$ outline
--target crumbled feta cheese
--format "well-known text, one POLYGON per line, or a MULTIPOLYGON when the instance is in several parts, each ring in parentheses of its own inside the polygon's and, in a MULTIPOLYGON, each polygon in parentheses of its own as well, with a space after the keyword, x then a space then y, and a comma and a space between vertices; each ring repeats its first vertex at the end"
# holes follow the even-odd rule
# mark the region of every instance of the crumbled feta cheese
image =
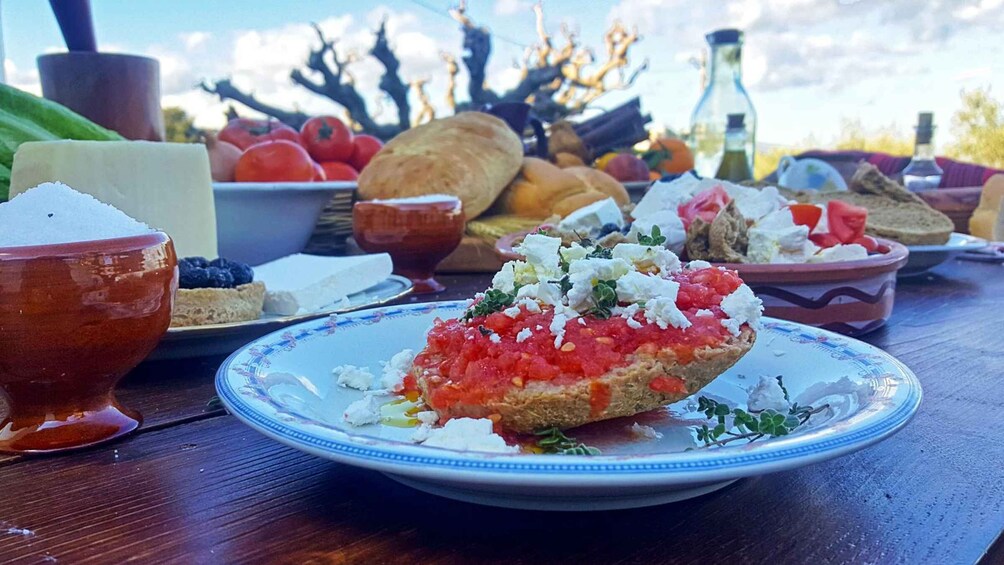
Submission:
POLYGON ((620 243, 612 248, 612 258, 619 258, 634 264, 637 269, 648 265, 656 266, 661 274, 669 274, 679 271, 681 267, 680 261, 676 254, 663 247, 651 246, 629 243, 620 243))
POLYGON ((490 334, 489 339, 491 342, 496 344, 501 343, 501 338, 498 334, 494 332, 490 334))
POLYGON ((528 339, 532 336, 532 332, 529 328, 525 328, 516 334, 515 339, 516 343, 522 343, 528 339))
POLYGON ((539 331, 543 330, 543 327, 541 325, 537 325, 535 328, 535 330, 539 331))
POLYGON ((638 321, 632 317, 628 317, 626 321, 626 325, 630 328, 635 329, 639 329, 643 327, 643 324, 638 321))
POLYGON ((622 259, 583 259, 570 264, 569 269, 569 281, 572 286, 566 295, 568 307, 578 310, 591 302, 593 287, 599 280, 616 280, 632 271, 631 264, 622 259))
POLYGON ((333 368, 332 374, 335 375, 337 384, 342 386, 365 391, 371 387, 374 377, 372 373, 366 369, 357 367, 353 365, 344 365, 333 368))
POLYGON ((711 263, 703 260, 695 260, 689 262, 686 266, 687 269, 692 270, 698 270, 702 269, 711 268, 711 263))
POLYGON ((772 409, 785 414, 789 409, 789 403, 784 397, 784 392, 776 378, 767 376, 761 376, 758 382, 749 392, 749 397, 747 403, 748 409, 752 411, 759 411, 772 409))
POLYGON ((538 314, 542 312, 539 304, 537 301, 530 298, 522 298, 517 301, 516 305, 525 308, 528 312, 538 314))
POLYGON ((561 304, 562 296, 560 287, 556 284, 548 282, 541 282, 524 285, 517 292, 517 298, 535 299, 547 305, 556 305, 561 304))
POLYGON ((722 325, 726 327, 732 335, 739 335, 742 324, 748 323, 755 328, 759 321, 763 308, 761 300, 755 296, 753 292, 746 284, 742 284, 738 289, 723 299, 720 305, 721 309, 730 318, 721 321, 722 325))
POLYGON ((626 319, 626 325, 633 329, 640 329, 644 325, 634 318, 634 316, 640 309, 640 305, 636 303, 632 303, 625 307, 618 307, 613 309, 612 313, 626 319))
POLYGON ((561 239, 540 234, 530 234, 525 236, 521 244, 514 247, 514 251, 526 257, 526 264, 520 265, 518 261, 514 266, 515 276, 515 282, 522 284, 527 284, 555 279, 561 276, 559 265, 559 250, 561 246, 561 239))
POLYGON ((618 301, 632 303, 643 303, 653 298, 667 298, 675 302, 680 285, 676 281, 655 275, 647 275, 636 271, 632 271, 617 280, 617 286, 616 290, 618 301))
POLYGON ((663 297, 652 298, 645 303, 645 314, 646 320, 650 323, 654 323, 662 329, 666 329, 671 325, 674 327, 684 329, 693 325, 676 305, 674 292, 673 298, 663 297))
POLYGON ((422 445, 463 451, 476 451, 502 453, 514 453, 519 451, 518 446, 508 446, 502 437, 494 433, 492 421, 486 418, 479 419, 467 418, 458 418, 447 421, 442 428, 431 428, 427 430, 425 439, 421 441, 422 445))
POLYGON ((561 347, 566 331, 565 326, 568 320, 565 315, 556 313, 551 322, 549 328, 550 332, 555 336, 554 345, 556 349, 561 347))
POLYGON ((828 248, 824 248, 814 255, 808 258, 809 263, 849 261, 864 259, 868 257, 868 253, 865 247, 858 244, 838 244, 828 248))
POLYGON ((439 415, 434 411, 428 410, 426 411, 422 411, 415 414, 415 418, 421 422, 422 424, 433 425, 437 423, 439 419, 439 415))
POLYGON ((512 306, 503 310, 503 314, 511 318, 515 318, 519 316, 521 312, 521 308, 517 305, 512 306))
POLYGON ((558 223, 559 230, 582 234, 584 238, 600 231, 605 224, 613 224, 620 228, 624 225, 623 215, 619 207, 613 198, 608 198, 580 208, 569 214, 558 223))
POLYGON ((639 438, 648 439, 661 439, 664 435, 650 426, 640 424, 636 422, 629 428, 632 434, 639 438))
POLYGON ((682 221, 676 212, 677 208, 661 210, 643 217, 637 217, 626 237, 636 242, 638 235, 650 235, 654 226, 659 226, 661 235, 666 238, 665 247, 681 252, 686 239, 686 231, 682 221))
POLYGON ((749 241, 747 255, 751 263, 805 263, 819 248, 808 239, 809 227, 795 224, 790 208, 786 207, 775 211, 761 218, 748 232, 749 241))
POLYGON ((515 284, 515 274, 514 267, 515 261, 511 261, 504 264, 497 274, 495 274, 492 280, 492 288, 508 293, 513 292, 515 284))
POLYGON ((698 317, 712 317, 714 316, 714 312, 708 309, 700 309, 694 314, 698 317))
POLYGON ((352 403, 348 406, 343 414, 343 420, 350 425, 355 427, 377 423, 380 419, 380 403, 375 395, 367 395, 363 398, 352 403))
POLYGON ((559 252, 562 259, 569 263, 585 258, 588 253, 588 250, 577 242, 573 242, 569 247, 562 247, 559 252))
POLYGON ((431 424, 425 424, 423 423, 414 431, 410 438, 411 441, 417 443, 421 443, 425 441, 429 436, 433 428, 431 424))
POLYGON ((384 363, 381 379, 381 386, 390 391, 400 391, 403 386, 403 381, 405 377, 411 369, 415 355, 414 351, 410 349, 405 349, 392 356, 388 362, 384 363))
POLYGON ((788 203, 786 199, 780 196, 778 189, 773 186, 767 186, 760 189, 727 183, 723 183, 727 193, 736 203, 739 213, 749 220, 756 221, 780 209, 788 203))

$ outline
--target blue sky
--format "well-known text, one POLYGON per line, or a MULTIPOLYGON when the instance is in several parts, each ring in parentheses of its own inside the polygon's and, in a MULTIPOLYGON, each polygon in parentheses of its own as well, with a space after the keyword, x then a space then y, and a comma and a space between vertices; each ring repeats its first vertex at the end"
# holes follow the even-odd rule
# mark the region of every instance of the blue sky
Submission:
MULTIPOLYGON (((717 0, 713 2, 680 0, 544 0, 547 26, 556 38, 562 22, 578 31, 583 43, 602 49, 602 33, 615 18, 638 27, 644 37, 631 52, 632 61, 650 60, 650 68, 628 93, 614 92, 599 102, 607 107, 629 96, 641 95, 644 107, 661 124, 684 129, 700 93, 699 74, 688 61, 704 47, 703 34, 718 27, 735 26, 747 30, 744 77, 759 115, 758 142, 794 143, 811 136, 824 142, 836 135, 842 119, 858 119, 867 127, 893 126, 906 133, 920 110, 934 111, 941 141, 950 139, 950 116, 957 109, 960 89, 990 85, 1001 98, 1004 59, 991 54, 1001 49, 999 35, 1004 26, 1004 0, 717 0)), ((272 103, 313 112, 338 112, 338 107, 290 84, 288 72, 300 64, 315 39, 307 24, 316 21, 347 50, 365 51, 372 40, 372 29, 384 14, 389 17, 392 43, 398 47, 404 79, 430 79, 429 92, 435 102, 442 100, 446 72, 439 51, 460 55, 461 31, 446 14, 450 0, 383 0, 378 2, 326 0, 271 1, 255 0, 92 0, 99 43, 104 50, 148 54, 161 59, 164 105, 183 105, 204 126, 220 125, 222 105, 193 86, 203 79, 228 77, 272 103)), ((34 59, 39 53, 60 50, 61 38, 47 2, 40 0, 0 0, 8 82, 30 90, 38 90, 34 59)), ((506 87, 517 78, 512 62, 536 39, 530 2, 523 0, 470 0, 469 14, 477 23, 488 26, 497 35, 489 71, 489 86, 506 87)), ((363 96, 376 108, 380 65, 365 58, 351 67, 363 96)))

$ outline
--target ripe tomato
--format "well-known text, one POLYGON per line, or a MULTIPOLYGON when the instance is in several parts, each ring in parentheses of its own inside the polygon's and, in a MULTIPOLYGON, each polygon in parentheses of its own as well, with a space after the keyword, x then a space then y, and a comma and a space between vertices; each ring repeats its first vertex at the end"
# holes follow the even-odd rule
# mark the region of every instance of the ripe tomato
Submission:
POLYGON ((348 163, 355 169, 361 172, 368 164, 372 158, 383 146, 382 142, 375 137, 368 135, 363 134, 357 135, 353 138, 353 151, 348 163))
POLYGON ((338 161, 347 162, 351 156, 354 149, 351 131, 346 125, 335 117, 327 116, 310 118, 303 125, 300 132, 301 141, 311 156, 318 162, 329 161, 338 161))
POLYGON ((314 164, 306 150, 298 144, 287 140, 270 140, 253 145, 244 152, 238 162, 235 171, 235 180, 239 182, 285 182, 312 181, 315 175, 314 164))
POLYGON ((731 199, 720 184, 696 194, 692 199, 685 203, 678 206, 678 213, 684 224, 685 228, 689 228, 694 219, 699 217, 706 222, 712 222, 721 209, 725 207, 731 200, 731 199))
POLYGON ((866 209, 838 200, 831 200, 827 206, 827 219, 829 231, 842 243, 852 243, 863 236, 868 213, 866 209))
POLYGON ((312 181, 318 182, 327 180, 326 174, 322 166, 318 162, 313 162, 314 177, 312 181))
POLYGON ((788 206, 792 214, 793 220, 796 225, 803 225, 809 227, 810 232, 815 229, 822 216, 822 208, 812 204, 793 204, 788 206))
POLYGON ((861 245, 870 253, 874 253, 878 251, 878 242, 872 236, 865 235, 860 238, 852 242, 861 245))
POLYGON ((816 245, 823 248, 829 248, 842 243, 837 237, 830 233, 818 233, 809 235, 809 239, 816 245))
POLYGON ((229 121, 217 136, 219 140, 233 144, 242 150, 262 141, 284 139, 300 144, 300 137, 296 130, 274 119, 266 120, 260 120, 244 118, 237 118, 229 121))
POLYGON ((320 165, 324 170, 327 181, 356 180, 358 177, 358 172, 351 166, 345 163, 335 161, 321 162, 320 165))

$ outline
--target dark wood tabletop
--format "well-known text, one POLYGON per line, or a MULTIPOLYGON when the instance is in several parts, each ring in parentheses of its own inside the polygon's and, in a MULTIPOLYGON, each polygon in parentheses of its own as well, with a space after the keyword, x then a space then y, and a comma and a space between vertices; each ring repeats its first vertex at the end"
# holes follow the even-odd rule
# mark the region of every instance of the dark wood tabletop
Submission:
MULTIPOLYGON (((213 376, 222 358, 143 364, 120 384, 119 398, 145 415, 143 428, 121 441, 69 454, 43 457, 0 457, 0 563, 98 563, 143 562, 216 563, 262 562, 347 564, 354 563, 911 563, 1004 563, 1004 542, 997 541, 1004 527, 1004 266, 951 260, 920 279, 899 281, 894 314, 888 325, 864 338, 899 358, 915 371, 924 386, 924 401, 916 418, 902 431, 882 443, 844 457, 797 470, 741 480, 720 491, 683 502, 643 509, 592 513, 551 513, 501 509, 457 502, 414 491, 376 473, 331 462, 296 451, 260 435, 209 402, 215 397, 213 376)), ((433 299, 465 297, 489 284, 486 276, 446 276, 449 290, 433 299)))

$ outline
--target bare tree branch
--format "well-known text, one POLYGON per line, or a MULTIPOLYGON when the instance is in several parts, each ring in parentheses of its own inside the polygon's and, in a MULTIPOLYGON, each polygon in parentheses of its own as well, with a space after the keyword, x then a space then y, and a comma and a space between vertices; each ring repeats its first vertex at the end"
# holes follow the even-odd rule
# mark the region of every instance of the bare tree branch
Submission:
POLYGON ((298 129, 310 117, 302 112, 290 112, 267 104, 256 99, 253 95, 245 93, 234 87, 229 79, 222 79, 211 85, 205 82, 200 84, 201 88, 208 93, 216 95, 222 100, 233 100, 242 104, 253 110, 273 117, 286 124, 298 129))
POLYGON ((376 32, 376 40, 370 52, 385 68, 385 72, 380 78, 379 86, 394 102, 398 109, 398 124, 402 131, 410 126, 410 106, 408 96, 408 89, 399 76, 400 63, 389 46, 386 33, 386 17, 376 32))

